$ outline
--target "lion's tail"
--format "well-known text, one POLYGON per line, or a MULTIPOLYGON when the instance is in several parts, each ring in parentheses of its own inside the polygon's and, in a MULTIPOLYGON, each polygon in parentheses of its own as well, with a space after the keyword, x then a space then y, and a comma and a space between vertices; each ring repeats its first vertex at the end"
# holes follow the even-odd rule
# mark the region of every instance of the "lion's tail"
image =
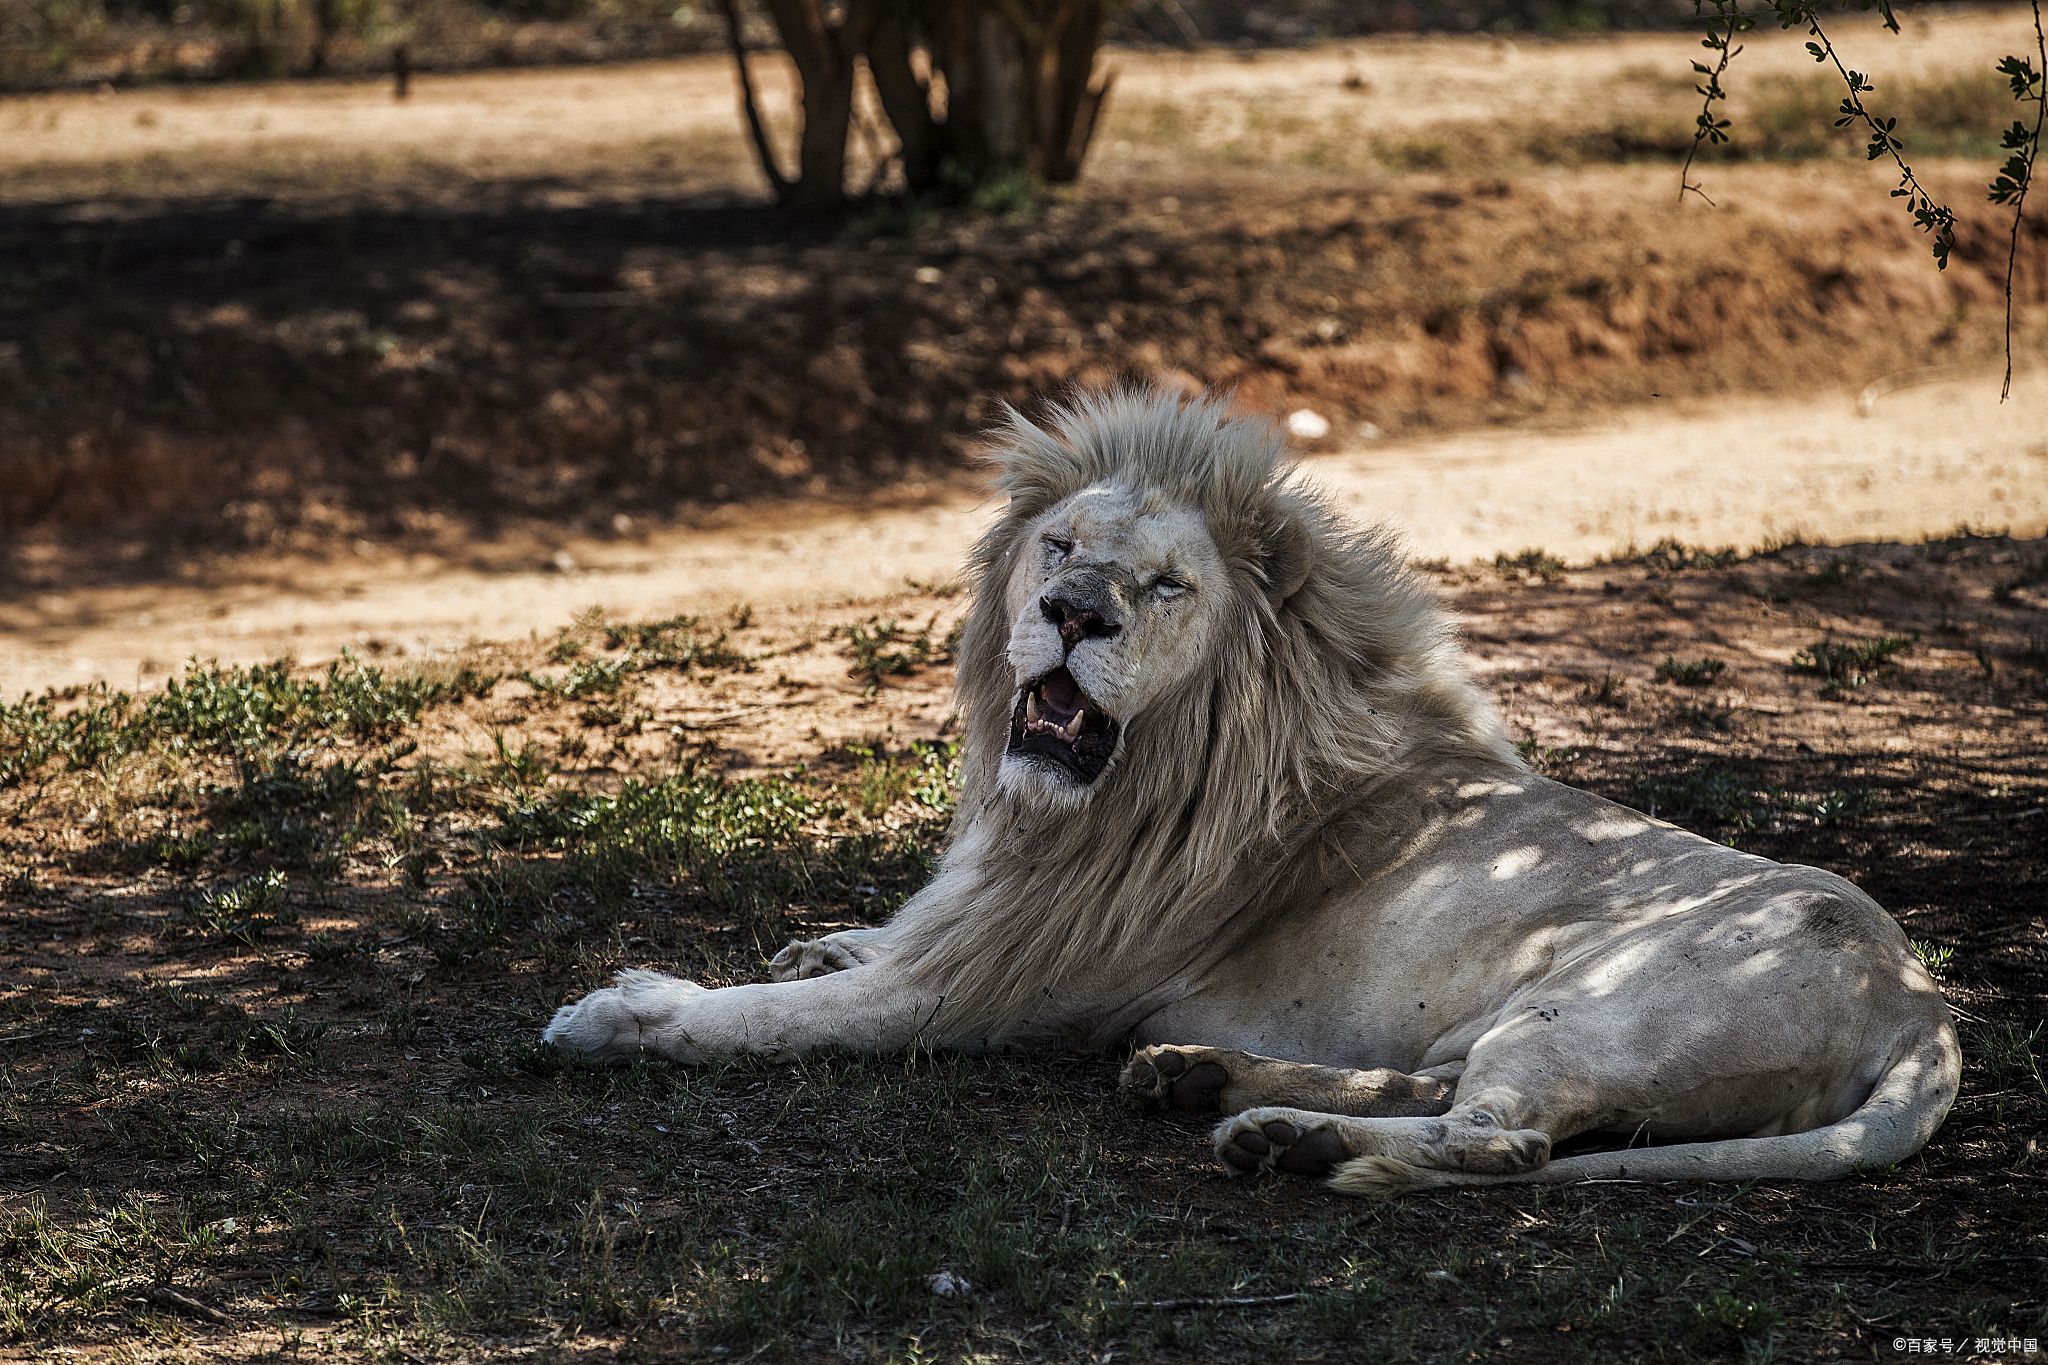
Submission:
POLYGON ((1592 1180, 1661 1181, 1739 1181, 1757 1179, 1827 1180, 1900 1162, 1921 1149, 1938 1129, 1959 1090, 1961 1055, 1953 1027, 1945 1020, 1918 1026, 1902 1037, 1888 1068, 1861 1107, 1831 1125, 1797 1134, 1688 1143, 1581 1155, 1559 1159, 1523 1173, 1498 1175, 1434 1169, 1387 1157, 1366 1155, 1340 1164, 1328 1183, 1332 1189, 1349 1194, 1386 1196, 1410 1189, 1518 1183, 1563 1183, 1592 1180))

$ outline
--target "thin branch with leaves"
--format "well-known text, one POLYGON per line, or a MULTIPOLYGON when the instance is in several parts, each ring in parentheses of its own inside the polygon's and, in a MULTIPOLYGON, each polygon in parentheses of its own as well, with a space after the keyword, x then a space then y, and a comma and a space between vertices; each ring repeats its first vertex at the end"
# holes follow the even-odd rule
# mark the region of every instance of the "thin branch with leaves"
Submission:
POLYGON ((2007 77, 2015 100, 2034 103, 2034 118, 2031 130, 2018 119, 2002 134, 2001 145, 2008 155, 1990 186, 1988 198, 1995 204, 2012 204, 2013 211, 2004 284, 2005 369, 2000 401, 2010 396, 2013 368, 2013 356, 2014 275, 2025 208, 2041 144, 2044 122, 2048 117, 2048 35, 2044 35, 2041 0, 2033 0, 2032 11, 2039 68, 2017 55, 2008 55, 1999 62, 1998 73, 2007 77))
MULTIPOLYGON (((1922 186, 1903 154, 1904 142, 1897 134, 1897 119, 1872 115, 1861 98, 1877 87, 1864 73, 1846 67, 1811 8, 1795 7, 1801 10, 1811 38, 1806 47, 1817 63, 1831 63, 1845 81, 1848 93, 1840 103, 1836 128, 1860 121, 1868 131, 1867 159, 1874 161, 1889 154, 1901 175, 1892 197, 1906 199, 1917 227, 1932 235, 1932 254, 1938 268, 1945 269, 1954 246, 1955 215, 1947 205, 1934 200, 1922 186)), ((1897 32, 1897 22, 1886 5, 1885 18, 1888 27, 1897 32)))
POLYGON ((1733 42, 1735 33, 1753 28, 1755 23, 1752 17, 1742 14, 1732 0, 1711 0, 1718 13, 1715 21, 1710 21, 1701 46, 1720 54, 1712 68, 1700 61, 1693 62, 1694 72, 1704 78, 1704 84, 1694 85, 1704 102, 1696 121, 1694 136, 1681 169, 1679 197, 1682 204, 1686 193, 1696 194, 1711 206, 1713 201, 1699 184, 1691 179, 1691 169, 1703 142, 1710 145, 1728 142, 1730 119, 1715 117, 1716 104, 1727 99, 1722 78, 1734 56, 1743 49, 1733 42), (1726 30, 1717 33, 1717 24, 1726 30))
MULTIPOLYGON (((1866 157, 1873 161, 1889 156, 1900 174, 1891 196, 1904 199, 1918 229, 1931 235, 1931 252, 1938 268, 1945 269, 1955 246, 1956 214, 1927 191, 1905 157, 1897 119, 1872 113, 1864 98, 1877 88, 1868 75, 1846 65, 1823 26, 1815 0, 1772 0, 1771 12, 1783 29, 1806 28, 1809 38, 1805 48, 1817 63, 1833 65, 1847 87, 1834 126, 1861 125, 1867 136, 1866 157)), ((2013 365, 2014 283, 2026 206, 2048 117, 2048 32, 2044 32, 2042 0, 2030 0, 2038 65, 2019 54, 2005 56, 1996 68, 2009 82, 2015 100, 2034 105, 2032 127, 2019 118, 2002 134, 2001 147, 2007 156, 1989 189, 1991 203, 2013 205, 2004 284, 2006 368, 2000 401, 2010 396, 2013 365)), ((1695 11, 1708 21, 1702 45, 1720 56, 1712 66, 1696 60, 1692 68, 1704 81, 1694 87, 1704 101, 1680 175, 1680 201, 1692 193, 1711 203, 1691 171, 1701 148, 1731 141, 1731 119, 1716 116, 1728 97, 1722 79, 1734 55, 1741 50, 1733 36, 1755 26, 1758 15, 1742 10, 1738 0, 1695 0, 1695 11)), ((1900 31, 1890 0, 1859 0, 1863 10, 1878 9, 1888 30, 1900 31)))

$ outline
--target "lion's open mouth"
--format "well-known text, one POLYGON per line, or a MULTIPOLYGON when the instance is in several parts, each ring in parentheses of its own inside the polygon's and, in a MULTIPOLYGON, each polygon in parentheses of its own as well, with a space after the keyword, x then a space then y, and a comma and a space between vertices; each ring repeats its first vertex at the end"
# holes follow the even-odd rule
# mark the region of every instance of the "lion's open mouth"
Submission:
POLYGON ((1013 714, 1008 753, 1038 757, 1062 766, 1084 782, 1092 783, 1105 769, 1115 751, 1119 730, 1117 722, 1085 693, 1063 665, 1020 689, 1013 714))

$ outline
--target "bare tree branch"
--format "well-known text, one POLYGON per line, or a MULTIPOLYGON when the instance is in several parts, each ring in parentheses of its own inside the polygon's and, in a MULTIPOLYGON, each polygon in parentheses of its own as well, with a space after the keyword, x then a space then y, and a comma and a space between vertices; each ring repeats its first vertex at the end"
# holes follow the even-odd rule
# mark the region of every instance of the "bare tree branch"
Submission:
POLYGON ((736 6, 737 0, 722 0, 728 37, 737 73, 743 111, 758 160, 778 201, 788 199, 792 181, 780 170, 768 133, 760 114, 736 6))

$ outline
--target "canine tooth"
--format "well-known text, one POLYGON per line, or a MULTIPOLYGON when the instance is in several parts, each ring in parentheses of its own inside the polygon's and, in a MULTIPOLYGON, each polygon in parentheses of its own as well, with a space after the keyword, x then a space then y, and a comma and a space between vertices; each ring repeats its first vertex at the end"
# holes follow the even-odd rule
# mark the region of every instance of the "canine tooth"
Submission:
POLYGON ((1084 708, 1077 710, 1074 716, 1066 727, 1062 731, 1063 736, 1070 741, 1078 736, 1087 715, 1084 708))
POLYGON ((1040 720, 1040 712, 1038 694, 1034 691, 1026 694, 1026 714, 1027 724, 1040 720))

